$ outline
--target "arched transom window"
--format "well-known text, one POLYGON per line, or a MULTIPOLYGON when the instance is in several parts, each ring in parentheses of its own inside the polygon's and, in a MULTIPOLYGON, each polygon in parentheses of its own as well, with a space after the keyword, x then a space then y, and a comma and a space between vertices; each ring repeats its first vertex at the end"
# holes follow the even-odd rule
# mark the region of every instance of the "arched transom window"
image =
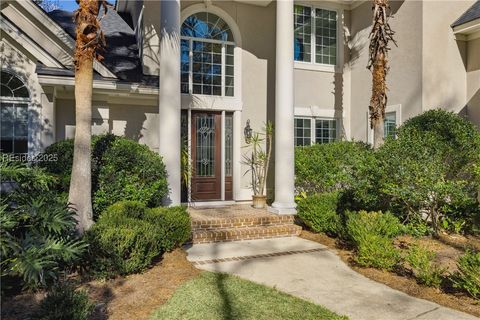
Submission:
POLYGON ((221 18, 214 14, 206 12, 199 12, 186 18, 182 25, 181 30, 181 93, 199 94, 221 96, 234 96, 234 50, 235 44, 232 32, 226 22, 221 18))
POLYGON ((1 118, 0 151, 6 153, 15 153, 20 154, 28 152, 28 105, 30 101, 29 92, 24 83, 16 76, 12 73, 1 70, 1 77, 0 106, 1 118))

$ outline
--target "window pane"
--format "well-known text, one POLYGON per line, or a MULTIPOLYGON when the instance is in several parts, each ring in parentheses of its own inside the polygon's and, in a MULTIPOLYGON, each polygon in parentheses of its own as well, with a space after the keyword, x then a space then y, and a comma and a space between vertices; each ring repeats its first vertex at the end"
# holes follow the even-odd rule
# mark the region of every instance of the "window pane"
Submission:
POLYGON ((187 40, 181 40, 181 92, 184 93, 188 93, 189 91, 189 77, 190 57, 189 58, 190 51, 190 42, 187 40))
POLYGON ((28 141, 25 137, 25 139, 15 139, 14 142, 14 153, 28 153, 28 141))
POLYGON ((225 175, 228 176, 232 176, 233 174, 233 115, 231 114, 226 114, 225 117, 225 175))
POLYGON ((299 118, 295 118, 294 127, 295 125, 295 145, 298 146, 307 146, 311 144, 311 119, 299 118))
POLYGON ((311 62, 311 22, 311 8, 305 6, 295 5, 294 10, 294 57, 296 61, 311 62))
POLYGON ((336 140, 337 136, 337 120, 334 119, 330 120, 321 119, 317 119, 315 123, 315 142, 318 143, 326 143, 333 142, 336 140))
POLYGON ((396 135, 396 112, 390 112, 392 113, 387 113, 385 114, 384 123, 384 137, 395 137, 396 135))
POLYGON ((214 169, 215 163, 215 115, 209 114, 201 115, 197 115, 195 124, 196 130, 196 143, 195 176, 213 176, 215 171, 214 169))
POLYGON ((1 103, 0 107, 1 111, 1 146, 2 152, 27 153, 28 151, 28 104, 23 104, 1 103))
POLYGON ((315 62, 323 64, 335 65, 336 63, 337 32, 337 12, 335 11, 320 9, 315 9, 315 32, 316 36, 315 55, 315 62))

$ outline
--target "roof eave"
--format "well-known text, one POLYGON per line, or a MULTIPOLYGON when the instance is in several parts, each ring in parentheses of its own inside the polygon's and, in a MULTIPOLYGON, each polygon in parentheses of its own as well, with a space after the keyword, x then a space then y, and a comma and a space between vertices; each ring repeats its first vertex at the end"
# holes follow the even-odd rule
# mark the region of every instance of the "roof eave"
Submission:
POLYGON ((466 41, 467 41, 480 38, 480 18, 478 18, 459 25, 453 27, 453 31, 455 36, 457 40, 466 41))

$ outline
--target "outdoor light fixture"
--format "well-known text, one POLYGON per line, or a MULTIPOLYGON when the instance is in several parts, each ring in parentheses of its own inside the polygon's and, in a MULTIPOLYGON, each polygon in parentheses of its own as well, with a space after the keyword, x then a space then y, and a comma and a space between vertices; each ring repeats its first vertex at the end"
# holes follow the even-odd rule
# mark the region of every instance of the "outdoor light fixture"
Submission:
POLYGON ((248 119, 246 123, 246 125, 244 129, 244 135, 245 141, 247 144, 250 143, 252 136, 252 131, 253 131, 250 126, 250 120, 248 119))

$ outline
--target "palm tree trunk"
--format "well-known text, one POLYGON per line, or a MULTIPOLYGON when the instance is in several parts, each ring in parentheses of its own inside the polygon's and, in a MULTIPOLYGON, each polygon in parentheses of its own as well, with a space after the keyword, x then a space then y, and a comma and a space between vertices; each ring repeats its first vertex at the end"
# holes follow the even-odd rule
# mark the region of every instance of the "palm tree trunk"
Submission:
POLYGON ((92 103, 93 63, 93 57, 87 57, 78 61, 78 67, 75 76, 76 125, 74 147, 74 152, 72 172, 69 193, 69 202, 76 212, 77 226, 77 230, 81 233, 90 228, 93 223, 93 214, 91 196, 91 123, 92 111, 91 107, 92 103))
POLYGON ((388 61, 387 56, 390 49, 388 45, 389 41, 396 43, 393 37, 394 33, 390 27, 388 20, 390 9, 389 0, 372 0, 373 7, 373 18, 372 29, 370 34, 369 59, 369 63, 367 67, 372 71, 372 94, 369 107, 370 115, 370 125, 374 132, 373 143, 374 148, 378 148, 383 144, 384 136, 384 123, 385 109, 387 105, 387 91, 386 78, 388 70, 388 61))
POLYGON ((79 4, 79 8, 74 14, 76 26, 75 69, 75 92, 76 114, 76 125, 74 145, 74 153, 72 171, 69 193, 69 203, 76 213, 77 225, 77 229, 81 234, 90 228, 93 223, 93 214, 91 196, 92 189, 91 174, 91 132, 93 77, 93 62, 95 58, 99 60, 104 59, 97 51, 104 48, 105 42, 103 34, 100 29, 98 17, 100 6, 103 5, 105 14, 107 13, 107 3, 103 0, 76 0, 79 4))

